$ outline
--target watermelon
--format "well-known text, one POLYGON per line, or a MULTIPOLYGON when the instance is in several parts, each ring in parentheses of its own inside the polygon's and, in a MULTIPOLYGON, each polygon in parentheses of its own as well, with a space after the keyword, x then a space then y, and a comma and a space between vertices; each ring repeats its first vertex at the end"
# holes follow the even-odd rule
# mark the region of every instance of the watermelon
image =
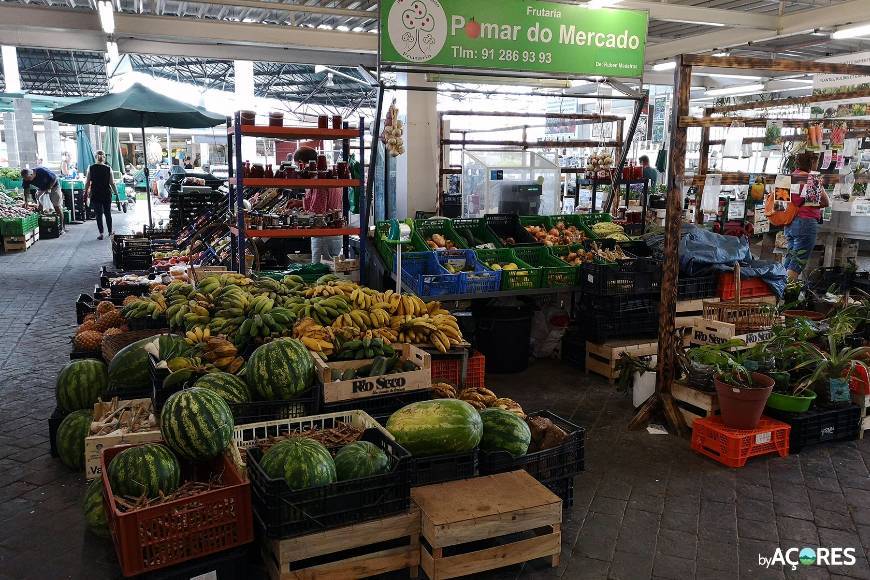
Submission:
POLYGON ((282 441, 273 446, 264 453, 261 460, 261 467, 269 478, 285 480, 289 487, 294 490, 304 489, 326 485, 336 481, 336 467, 332 457, 327 449, 321 443, 305 437, 293 437, 282 441))
POLYGON ((109 364, 108 372, 110 392, 122 394, 126 391, 142 390, 150 388, 152 383, 149 365, 149 355, 145 347, 153 342, 156 338, 152 336, 141 339, 128 345, 115 354, 109 364))
POLYGON ((83 409, 92 410, 94 405, 108 391, 108 376, 106 364, 96 359, 82 359, 69 362, 61 371, 56 382, 56 401, 63 412, 70 412, 83 409))
POLYGON ((401 408, 392 414, 387 421, 386 428, 394 437, 396 441, 413 455, 418 457, 469 452, 475 448, 480 442, 483 430, 483 425, 480 416, 475 408, 466 402, 455 399, 437 399, 413 403, 401 408))
POLYGON ((162 409, 160 419, 162 436, 167 445, 182 458, 193 460, 209 459, 220 455, 228 446, 232 439, 234 424, 232 413, 228 405, 219 395, 208 389, 194 387, 174 393, 168 398, 162 409))
POLYGON ((235 375, 224 372, 213 372, 200 377, 192 386, 205 388, 210 390, 215 393, 228 403, 242 403, 250 400, 250 396, 247 384, 242 379, 235 375))
POLYGON ((256 394, 263 400, 287 400, 299 395, 311 387, 314 380, 314 362, 309 351, 301 341, 289 338, 282 338, 259 346, 251 355, 246 366, 246 380, 256 394))
POLYGON ((340 448, 334 459, 336 473, 338 481, 362 478, 390 472, 390 460, 386 453, 378 446, 368 441, 359 441, 340 448))
POLYGON ((155 443, 147 443, 125 449, 113 458, 107 467, 109 480, 113 494, 120 497, 137 498, 145 496, 151 499, 158 497, 162 494, 167 495, 176 490, 181 482, 181 469, 177 458, 168 447, 155 443))
POLYGON ((81 471, 84 467, 84 445, 85 439, 90 433, 90 428, 92 421, 92 411, 80 410, 71 413, 64 418, 57 429, 56 444, 59 457, 66 466, 74 470, 81 471))
POLYGON ((85 518, 86 525, 88 530, 97 536, 105 538, 109 537, 109 531, 102 491, 103 489, 103 479, 99 477, 92 480, 87 487, 82 506, 85 518))
POLYGON ((481 451, 506 451, 514 457, 522 456, 526 454, 531 441, 531 432, 526 422, 516 415, 505 410, 497 408, 488 408, 479 412, 483 425, 483 434, 480 443, 481 451))

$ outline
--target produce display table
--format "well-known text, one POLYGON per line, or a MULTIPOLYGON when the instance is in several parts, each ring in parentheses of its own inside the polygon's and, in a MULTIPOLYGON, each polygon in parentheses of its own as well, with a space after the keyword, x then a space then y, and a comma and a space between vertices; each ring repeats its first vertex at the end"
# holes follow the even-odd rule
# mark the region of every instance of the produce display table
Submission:
POLYGON ((562 500, 523 470, 476 478, 454 481, 411 489, 412 500, 420 509, 422 535, 428 544, 421 545, 420 565, 431 580, 463 576, 511 565, 542 557, 550 557, 552 566, 558 566, 561 549, 561 536, 562 500), (474 543, 484 540, 498 540, 502 536, 533 531, 536 535, 512 541, 500 542, 492 547, 480 549, 474 543), (541 534, 539 528, 549 528, 541 534))

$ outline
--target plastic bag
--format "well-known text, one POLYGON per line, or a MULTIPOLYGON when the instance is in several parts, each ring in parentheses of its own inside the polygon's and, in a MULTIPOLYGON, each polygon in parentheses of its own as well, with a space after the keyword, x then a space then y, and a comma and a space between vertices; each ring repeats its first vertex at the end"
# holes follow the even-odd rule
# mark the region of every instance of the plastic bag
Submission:
POLYGON ((560 353, 562 337, 563 337, 570 319, 567 310, 554 306, 546 306, 534 312, 531 328, 531 343, 533 356, 537 358, 558 358, 560 353))
POLYGON ((742 147, 743 139, 743 124, 735 121, 731 125, 726 132, 725 142, 723 149, 723 157, 732 158, 741 158, 743 151, 742 147))

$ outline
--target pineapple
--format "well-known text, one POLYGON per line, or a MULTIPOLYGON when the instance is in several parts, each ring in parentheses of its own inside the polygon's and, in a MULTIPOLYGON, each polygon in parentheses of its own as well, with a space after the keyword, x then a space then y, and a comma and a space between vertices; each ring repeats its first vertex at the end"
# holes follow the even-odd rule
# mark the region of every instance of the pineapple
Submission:
POLYGON ((109 329, 123 326, 127 322, 119 310, 113 310, 100 316, 96 323, 95 331, 96 330, 103 332, 109 329))
POLYGON ((96 330, 96 326, 97 322, 94 318, 90 318, 85 320, 76 330, 76 334, 79 334, 83 332, 96 330))
POLYGON ((115 305, 109 301, 102 301, 97 304, 96 311, 97 317, 101 316, 116 309, 115 305))
POLYGON ((78 350, 85 351, 96 351, 100 349, 103 333, 96 331, 90 330, 79 333, 75 336, 73 340, 74 347, 78 350))

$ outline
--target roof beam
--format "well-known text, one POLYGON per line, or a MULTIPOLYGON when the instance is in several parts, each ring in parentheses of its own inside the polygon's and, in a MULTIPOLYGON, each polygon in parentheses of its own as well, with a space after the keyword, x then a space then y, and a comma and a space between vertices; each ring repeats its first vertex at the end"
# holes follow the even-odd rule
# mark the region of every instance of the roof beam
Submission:
POLYGON ((699 24, 713 23, 731 27, 772 30, 776 30, 778 26, 778 17, 774 14, 761 14, 736 10, 729 10, 703 7, 680 4, 671 4, 639 0, 625 0, 616 7, 648 11, 651 19, 670 22, 691 23, 699 24))
POLYGON ((275 11, 280 11, 300 13, 307 13, 319 15, 328 15, 352 18, 370 18, 377 17, 377 11, 372 11, 354 10, 303 5, 299 4, 287 4, 279 2, 275 2, 259 0, 196 0, 190 4, 207 4, 234 7, 241 7, 254 8, 275 11))

